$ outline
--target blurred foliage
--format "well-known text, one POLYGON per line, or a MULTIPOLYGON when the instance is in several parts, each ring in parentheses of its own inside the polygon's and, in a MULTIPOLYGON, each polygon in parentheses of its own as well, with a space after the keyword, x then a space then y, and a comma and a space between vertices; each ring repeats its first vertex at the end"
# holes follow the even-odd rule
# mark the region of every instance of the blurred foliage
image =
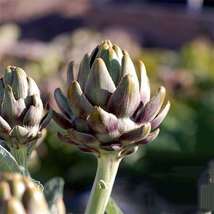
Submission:
POLYGON ((162 83, 167 87, 169 98, 172 103, 171 109, 169 114, 161 128, 161 132, 158 138, 153 142, 145 146, 143 154, 133 162, 131 157, 126 162, 133 174, 138 175, 145 175, 156 183, 162 182, 162 190, 166 195, 171 192, 170 199, 173 194, 178 198, 180 193, 180 200, 186 201, 191 200, 197 201, 197 184, 199 176, 206 166, 206 163, 214 157, 214 146, 213 142, 214 136, 214 80, 214 44, 204 38, 195 40, 181 48, 181 50, 171 52, 167 50, 142 50, 142 58, 147 68, 148 75, 152 78, 151 82, 155 84, 162 83), (182 196, 181 188, 191 189, 191 197, 187 198, 182 196), (169 190, 173 189, 174 193, 169 190))
MULTIPOLYGON (((214 146, 213 142, 214 136, 214 44, 210 41, 203 38, 199 38, 185 45, 179 50, 147 49, 142 47, 141 52, 132 53, 136 59, 141 59, 145 63, 150 81, 155 90, 161 83, 166 86, 169 98, 172 102, 172 106, 169 114, 162 126, 160 136, 153 142, 145 146, 135 154, 124 160, 119 176, 122 174, 129 178, 146 178, 158 185, 162 182, 162 191, 168 191, 170 184, 177 186, 171 192, 181 191, 180 184, 186 184, 187 189, 192 187, 196 188, 198 178, 206 164, 214 155, 214 146), (167 190, 163 189, 168 186, 167 190)), ((90 44, 95 44, 107 35, 114 35, 114 33, 97 33, 96 31, 88 29, 81 29, 71 34, 63 34, 48 43, 41 43, 25 41, 20 41, 18 37, 18 30, 15 26, 14 35, 7 38, 12 42, 7 42, 8 46, 0 49, 0 64, 4 65, 12 63, 23 67, 37 77, 42 89, 46 93, 52 93, 55 88, 63 84, 66 64, 70 58, 80 60, 79 57, 84 55, 84 52, 91 48, 90 44)), ((65 180, 66 185, 72 190, 77 191, 91 184, 95 171, 95 158, 89 155, 83 154, 76 149, 59 141, 56 134, 59 128, 53 121, 45 140, 38 150, 40 161, 39 168, 37 164, 37 170, 33 170, 34 175, 40 180, 45 181, 54 176, 62 176, 65 180)), ((138 45, 138 50, 141 46, 135 40, 123 38, 123 43, 130 47, 138 45)), ((10 35, 11 29, 5 28, 0 28, 0 41, 4 40, 6 32, 10 35)), ((189 198, 182 197, 182 200, 188 200, 189 198)))

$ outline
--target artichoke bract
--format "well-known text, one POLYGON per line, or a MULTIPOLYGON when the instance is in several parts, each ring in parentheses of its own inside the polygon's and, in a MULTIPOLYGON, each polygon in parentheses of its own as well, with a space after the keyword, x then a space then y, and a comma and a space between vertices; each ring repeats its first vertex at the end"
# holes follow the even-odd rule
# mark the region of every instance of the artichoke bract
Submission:
POLYGON ((145 67, 142 61, 139 61, 136 66, 134 64, 128 53, 109 41, 104 41, 94 49, 90 55, 86 54, 82 60, 79 67, 79 71, 75 73, 73 69, 73 62, 69 65, 67 77, 68 81, 68 86, 67 95, 66 97, 60 89, 55 89, 55 99, 62 113, 54 112, 53 116, 56 122, 63 127, 67 131, 64 133, 59 133, 59 137, 67 142, 75 145, 81 150, 98 154, 102 151, 118 151, 122 157, 137 150, 138 146, 149 142, 155 139, 159 132, 159 126, 169 111, 170 105, 169 101, 164 105, 166 90, 162 85, 156 95, 150 98, 150 86, 145 67))
POLYGON ((5 173, 0 175, 0 213, 9 214, 39 214, 37 213, 46 214, 50 214, 48 207, 48 205, 42 192, 37 185, 32 182, 30 178, 14 173, 5 173))
POLYGON ((24 70, 18 67, 12 66, 8 66, 5 71, 4 76, 0 80, 0 137, 5 141, 9 148, 14 149, 18 149, 23 146, 33 146, 37 140, 41 137, 42 133, 42 129, 47 126, 51 118, 51 110, 46 115, 45 113, 42 101, 40 95, 40 91, 35 82, 31 77, 27 76, 24 70))

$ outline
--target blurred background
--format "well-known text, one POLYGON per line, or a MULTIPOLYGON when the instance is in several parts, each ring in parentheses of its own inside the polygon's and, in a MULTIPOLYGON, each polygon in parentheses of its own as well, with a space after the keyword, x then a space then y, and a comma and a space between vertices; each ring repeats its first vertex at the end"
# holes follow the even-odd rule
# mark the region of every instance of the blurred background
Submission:
MULTIPOLYGON (((145 63, 152 87, 155 91, 160 84, 165 85, 172 105, 169 115, 162 125, 160 136, 153 142, 145 146, 136 153, 127 158, 122 162, 113 192, 113 196, 125 213, 134 214, 188 214, 197 213, 198 209, 197 197, 199 184, 205 180, 207 163, 214 157, 214 45, 214 0, 93 0, 0 0, 0 70, 2 75, 6 66, 11 64, 23 67, 39 84, 44 96, 44 100, 49 100, 52 106, 56 107, 53 97, 53 92, 56 87, 65 88, 65 70, 69 61, 74 59, 76 68, 85 52, 90 52, 95 45, 105 39, 110 39, 128 51, 134 60, 141 59, 145 63)), ((53 176, 62 176, 66 181, 64 197, 68 210, 76 214, 82 214, 94 178, 96 167, 95 157, 81 153, 76 149, 59 141, 55 134, 59 128, 53 121, 43 142, 31 161, 31 171, 34 177, 44 183, 53 176)))

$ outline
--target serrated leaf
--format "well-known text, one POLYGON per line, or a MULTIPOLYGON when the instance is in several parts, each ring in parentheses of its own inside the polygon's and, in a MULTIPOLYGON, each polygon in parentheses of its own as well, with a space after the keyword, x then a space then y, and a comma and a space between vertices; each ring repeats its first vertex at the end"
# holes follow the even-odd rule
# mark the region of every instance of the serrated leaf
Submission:
POLYGON ((57 207, 56 209, 57 204, 56 204, 58 200, 59 199, 63 198, 64 181, 63 179, 59 177, 55 177, 48 181, 44 186, 44 192, 46 199, 48 203, 49 209, 51 210, 51 214, 57 214, 57 207))
POLYGON ((107 206, 105 213, 106 214, 123 214, 122 210, 119 208, 115 201, 111 198, 110 199, 107 206))
POLYGON ((4 171, 11 172, 18 172, 22 173, 21 172, 20 168, 17 162, 13 156, 12 156, 10 152, 7 151, 4 147, 0 145, 0 172, 6 172, 4 171))

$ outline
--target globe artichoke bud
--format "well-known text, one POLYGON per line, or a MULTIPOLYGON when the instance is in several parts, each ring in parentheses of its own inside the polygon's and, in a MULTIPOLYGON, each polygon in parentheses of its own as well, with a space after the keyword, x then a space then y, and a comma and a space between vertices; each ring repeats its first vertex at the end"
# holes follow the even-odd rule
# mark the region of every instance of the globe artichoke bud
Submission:
POLYGON ((164 87, 162 86, 154 97, 150 98, 150 87, 149 82, 143 62, 139 61, 137 66, 134 65, 128 53, 109 41, 104 41, 94 49, 90 55, 86 54, 80 63, 79 70, 76 77, 71 64, 68 70, 68 85, 69 85, 66 98, 60 89, 55 89, 55 98, 58 105, 63 114, 54 112, 54 119, 66 130, 65 134, 60 133, 59 136, 65 141, 75 145, 84 151, 93 152, 99 154, 101 150, 112 151, 118 151, 122 156, 131 153, 136 150, 138 146, 149 142, 155 139, 159 132, 159 127, 169 110, 170 106, 169 102, 163 107, 166 92, 164 87))
POLYGON ((53 114, 55 121, 65 129, 66 133, 59 133, 59 137, 66 142, 76 145, 81 151, 91 152, 96 155, 98 162, 97 170, 95 179, 85 214, 104 214, 111 192, 120 162, 123 157, 136 151, 139 145, 145 144, 155 139, 159 132, 159 126, 169 111, 170 105, 169 101, 163 107, 166 91, 163 85, 154 97, 150 98, 150 87, 144 64, 140 60, 137 66, 134 65, 128 53, 109 41, 104 41, 94 49, 92 53, 85 55, 80 64, 78 74, 74 73, 73 68, 73 63, 70 64, 68 71, 68 83, 67 98, 60 89, 55 89, 55 99, 62 113, 54 112, 53 114))
POLYGON ((40 92, 36 84, 32 78, 26 75, 23 69, 13 66, 8 66, 3 77, 0 80, 0 102, 1 106, 0 111, 0 137, 5 140, 9 148, 14 149, 18 149, 21 147, 26 146, 31 147, 41 137, 42 133, 42 129, 47 126, 51 118, 51 111, 44 115, 44 109, 42 101, 40 96, 40 92))
POLYGON ((47 203, 44 196, 42 192, 37 185, 32 182, 30 178, 14 173, 5 173, 0 175, 0 213, 9 214, 36 214, 40 213, 45 214, 50 214, 47 203))
POLYGON ((29 175, 28 170, 27 161, 32 151, 38 143, 40 138, 44 134, 43 130, 48 124, 52 116, 52 111, 49 111, 46 115, 45 113, 42 101, 40 96, 40 92, 36 84, 32 78, 26 75, 23 69, 13 66, 8 66, 3 77, 0 80, 0 138, 4 140, 6 144, 9 148, 11 153, 14 157, 20 167, 20 169, 24 175, 29 175))

